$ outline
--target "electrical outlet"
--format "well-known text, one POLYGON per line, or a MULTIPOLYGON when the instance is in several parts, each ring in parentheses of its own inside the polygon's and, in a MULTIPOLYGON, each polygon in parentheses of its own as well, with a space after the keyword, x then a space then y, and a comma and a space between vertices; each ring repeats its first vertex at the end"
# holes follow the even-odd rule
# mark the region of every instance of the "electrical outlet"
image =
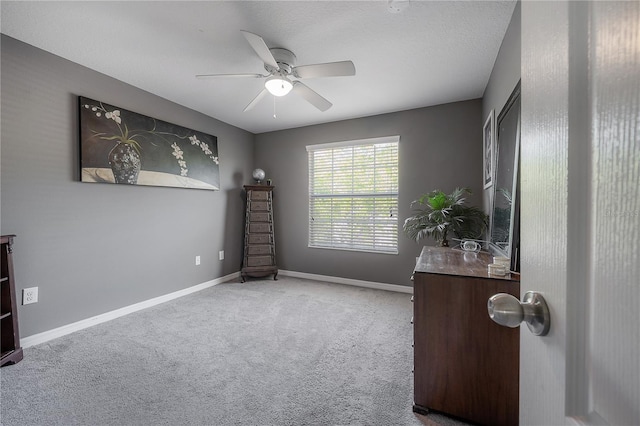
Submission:
POLYGON ((200 265, 201 261, 201 257, 200 256, 196 256, 195 259, 195 264, 196 266, 200 265))
POLYGON ((23 289, 23 303, 21 304, 25 305, 34 303, 38 302, 38 287, 30 287, 32 288, 27 288, 23 289))
POLYGON ((219 251, 219 259, 220 261, 224 260, 224 250, 220 250, 222 251, 219 251))

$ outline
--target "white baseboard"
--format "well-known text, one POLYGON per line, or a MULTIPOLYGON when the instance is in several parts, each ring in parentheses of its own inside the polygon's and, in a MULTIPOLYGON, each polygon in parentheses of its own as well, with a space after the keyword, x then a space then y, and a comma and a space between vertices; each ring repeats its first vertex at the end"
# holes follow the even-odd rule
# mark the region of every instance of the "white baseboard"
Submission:
MULTIPOLYGON (((20 339, 21 347, 26 348, 49 341, 62 336, 136 312, 214 286, 218 284, 240 278, 240 271, 225 276, 181 290, 121 308, 79 321, 50 330, 29 336, 20 339)), ((335 283, 410 294, 413 293, 413 287, 344 278, 283 270, 279 270, 279 275, 335 283)))
POLYGON ((59 337, 96 325, 115 319, 119 317, 151 307, 216 285, 240 277, 240 272, 236 272, 225 276, 181 290, 164 295, 95 316, 50 330, 36 334, 20 339, 21 346, 25 348, 46 342, 59 337))
POLYGON ((279 270, 278 274, 281 275, 299 278, 321 281, 349 285, 369 288, 403 293, 412 294, 414 289, 410 286, 404 286, 400 285, 374 282, 338 277, 329 276, 292 271, 284 270, 279 270))

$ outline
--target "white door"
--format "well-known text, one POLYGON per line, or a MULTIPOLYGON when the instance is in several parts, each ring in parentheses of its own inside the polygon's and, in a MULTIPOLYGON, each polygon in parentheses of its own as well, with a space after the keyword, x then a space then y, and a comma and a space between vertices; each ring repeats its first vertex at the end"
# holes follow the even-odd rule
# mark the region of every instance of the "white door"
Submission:
POLYGON ((640 425, 640 2, 552 2, 522 1, 521 253, 522 292, 537 291, 543 293, 551 312, 551 327, 548 336, 536 337, 525 327, 521 328, 520 420, 522 425, 600 424, 619 425, 640 425))

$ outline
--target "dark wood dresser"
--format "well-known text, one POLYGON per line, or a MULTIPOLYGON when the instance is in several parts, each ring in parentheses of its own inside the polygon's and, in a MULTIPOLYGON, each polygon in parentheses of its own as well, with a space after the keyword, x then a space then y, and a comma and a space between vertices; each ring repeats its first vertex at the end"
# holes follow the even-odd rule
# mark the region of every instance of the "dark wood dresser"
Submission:
POLYGON ((15 235, 3 235, 1 239, 0 266, 1 266, 0 283, 0 302, 1 306, 0 315, 0 325, 1 355, 0 366, 16 363, 23 359, 23 351, 20 345, 20 340, 18 327, 17 306, 17 301, 15 287, 13 265, 13 250, 12 248, 15 235))
POLYGON ((243 283, 247 277, 262 277, 274 274, 274 281, 277 277, 278 270, 276 263, 272 196, 274 187, 267 185, 245 185, 246 197, 245 230, 243 264, 241 270, 241 279, 243 283))
POLYGON ((520 280, 513 276, 500 277, 487 274, 487 265, 492 261, 488 253, 467 253, 452 248, 424 247, 416 265, 413 276, 414 296, 414 412, 425 413, 432 410, 478 424, 495 426, 506 425, 517 425, 519 420, 519 328, 511 329, 496 324, 489 317, 487 311, 487 300, 496 293, 508 293, 520 298, 520 280))

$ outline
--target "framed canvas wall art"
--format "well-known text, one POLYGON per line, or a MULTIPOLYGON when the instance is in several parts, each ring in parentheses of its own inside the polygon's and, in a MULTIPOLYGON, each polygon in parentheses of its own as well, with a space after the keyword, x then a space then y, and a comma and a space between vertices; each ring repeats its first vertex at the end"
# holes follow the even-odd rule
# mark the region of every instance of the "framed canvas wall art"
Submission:
POLYGON ((216 190, 220 189, 217 137, 163 121, 95 100, 80 96, 79 103, 81 182, 160 186, 216 190))
POLYGON ((485 189, 491 187, 493 183, 495 151, 495 114, 494 110, 492 110, 487 118, 483 127, 483 185, 485 189))

